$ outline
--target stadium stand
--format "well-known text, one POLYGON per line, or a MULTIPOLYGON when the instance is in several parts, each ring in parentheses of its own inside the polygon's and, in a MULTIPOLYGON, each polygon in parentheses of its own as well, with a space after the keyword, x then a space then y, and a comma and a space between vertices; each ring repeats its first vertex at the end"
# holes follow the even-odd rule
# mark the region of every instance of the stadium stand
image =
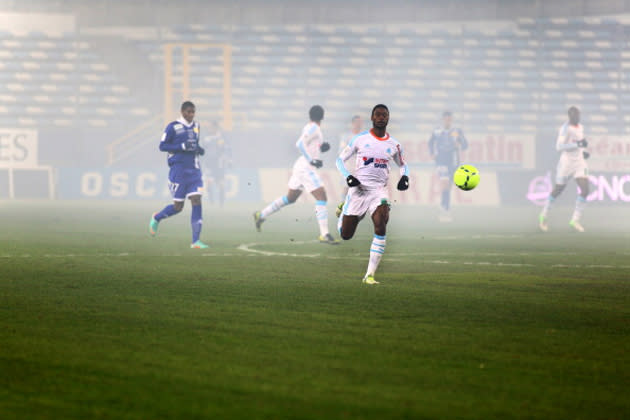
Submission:
POLYGON ((135 116, 148 116, 150 110, 139 108, 129 93, 129 87, 109 71, 109 66, 93 51, 88 43, 75 36, 52 37, 44 34, 32 33, 22 36, 2 32, 0 36, 0 77, 3 82, 0 86, 0 98, 5 105, 0 108, 0 124, 7 126, 38 127, 44 125, 50 125, 64 127, 79 123, 95 127, 104 127, 117 120, 128 117, 128 109, 133 107, 135 116))
MULTIPOLYGON (((292 131, 303 123, 305 110, 313 103, 321 103, 327 109, 326 123, 333 131, 345 126, 349 114, 367 110, 376 102, 387 102, 395 111, 393 123, 397 131, 426 133, 434 126, 442 109, 453 109, 462 125, 472 132, 519 132, 537 135, 553 133, 565 118, 566 107, 574 103, 584 108, 584 121, 592 133, 629 133, 630 90, 627 73, 630 68, 630 22, 620 17, 562 19, 528 19, 472 23, 460 22, 397 26, 359 25, 174 25, 157 29, 152 36, 137 37, 138 29, 117 31, 117 36, 132 44, 135 53, 148 61, 159 79, 164 72, 164 45, 171 42, 231 45, 231 108, 237 130, 255 130, 273 126, 292 131)), ((163 111, 162 101, 143 101, 130 94, 134 84, 120 71, 114 71, 88 41, 77 34, 54 37, 39 33, 22 34, 0 33, 0 123, 5 125, 70 127, 80 122, 94 128, 118 126, 120 136, 163 111)), ((204 109, 217 109, 216 116, 222 117, 225 63, 220 49, 193 49, 189 56, 190 84, 194 90, 193 99, 204 109)), ((172 87, 181 88, 184 82, 180 51, 174 50, 172 87)))
MULTIPOLYGON (((439 111, 445 108, 453 108, 471 130, 536 132, 540 127, 555 127, 564 119, 565 107, 575 103, 585 108, 585 122, 598 133, 617 132, 623 128, 623 100, 628 95, 624 77, 630 56, 622 52, 629 39, 630 31, 627 25, 613 18, 581 18, 577 19, 523 19, 513 22, 493 22, 486 25, 458 23, 418 27, 403 25, 395 28, 321 25, 245 26, 182 25, 163 31, 163 41, 145 41, 137 45, 158 67, 162 66, 161 43, 174 41, 228 43, 233 46, 232 89, 234 111, 246 116, 246 123, 255 129, 265 126, 272 115, 288 127, 295 127, 303 117, 299 111, 312 102, 324 102, 328 111, 328 123, 338 124, 345 119, 350 109, 361 109, 378 100, 390 103, 396 110, 396 121, 405 128, 426 130, 433 124, 439 111)), ((221 68, 220 57, 207 54, 192 55, 192 84, 209 93, 221 91, 221 68)), ((209 98, 201 100, 207 105, 213 104, 209 98)))

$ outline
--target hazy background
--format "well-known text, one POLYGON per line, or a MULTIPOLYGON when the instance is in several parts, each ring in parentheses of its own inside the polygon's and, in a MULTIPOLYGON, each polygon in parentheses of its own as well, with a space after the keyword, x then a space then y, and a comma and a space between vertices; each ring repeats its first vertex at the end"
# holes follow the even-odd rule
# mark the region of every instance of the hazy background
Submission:
MULTIPOLYGON (((0 1, 0 198, 146 199, 167 200, 165 156, 156 149, 165 123, 178 117, 178 105, 186 98, 196 103, 203 138, 210 121, 218 120, 225 138, 231 143, 233 164, 226 177, 228 201, 259 203, 286 191, 286 179, 297 152, 293 144, 306 121, 309 106, 320 103, 327 110, 322 132, 334 144, 323 175, 333 202, 340 196, 340 181, 332 162, 340 136, 347 133, 351 116, 358 113, 367 121, 372 105, 382 102, 391 107, 390 131, 403 145, 412 168, 412 190, 395 199, 413 205, 437 205, 439 197, 426 144, 444 109, 450 111, 472 145, 462 160, 480 167, 483 182, 474 193, 455 193, 454 205, 535 207, 549 193, 557 156, 553 145, 570 105, 581 108, 586 135, 591 144, 592 200, 602 205, 627 206, 630 197, 630 1, 399 1, 295 1, 0 1)), ((570 205, 576 197, 571 187, 560 202, 570 205)))

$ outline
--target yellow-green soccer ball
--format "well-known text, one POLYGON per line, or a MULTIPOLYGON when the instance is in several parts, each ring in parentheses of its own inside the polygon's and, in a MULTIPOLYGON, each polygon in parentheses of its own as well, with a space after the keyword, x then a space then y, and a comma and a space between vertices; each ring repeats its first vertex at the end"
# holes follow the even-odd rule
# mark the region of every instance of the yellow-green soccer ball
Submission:
POLYGON ((470 165, 462 165, 457 168, 454 174, 453 178, 455 185, 461 189, 466 191, 474 189, 478 184, 480 180, 479 172, 474 166, 470 165))

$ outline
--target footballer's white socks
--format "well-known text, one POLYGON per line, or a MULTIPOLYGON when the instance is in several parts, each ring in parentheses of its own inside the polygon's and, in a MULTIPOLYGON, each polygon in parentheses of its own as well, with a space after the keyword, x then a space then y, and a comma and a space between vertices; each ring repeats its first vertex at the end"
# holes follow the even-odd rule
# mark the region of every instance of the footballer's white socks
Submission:
POLYGON ((541 216, 545 218, 547 217, 550 209, 555 199, 554 197, 550 195, 545 203, 541 212, 541 216))
POLYGON ((287 196, 283 196, 278 198, 272 202, 261 211, 261 218, 264 219, 270 215, 278 211, 289 203, 287 196))
POLYGON ((320 231, 320 235, 324 236, 329 233, 328 224, 328 219, 327 202, 322 200, 317 200, 315 207, 316 217, 319 225, 320 231))
POLYGON ((337 231, 340 235, 342 231, 342 227, 343 217, 344 217, 343 213, 338 217, 337 222, 337 231))
POLYGON ((582 196, 578 196, 576 201, 575 208, 573 213, 572 220, 577 221, 579 221, 582 215, 584 208, 586 204, 586 199, 582 196))
POLYGON ((386 241, 386 237, 375 234, 371 245, 370 252, 369 262, 367 270, 366 275, 374 275, 377 269, 383 255, 385 251, 386 241))

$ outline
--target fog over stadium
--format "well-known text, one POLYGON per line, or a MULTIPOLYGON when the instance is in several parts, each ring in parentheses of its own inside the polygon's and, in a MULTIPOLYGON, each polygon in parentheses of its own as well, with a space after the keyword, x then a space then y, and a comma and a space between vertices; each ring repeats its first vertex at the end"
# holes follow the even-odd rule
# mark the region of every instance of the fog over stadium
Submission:
POLYGON ((442 111, 453 111, 455 126, 462 129, 471 146, 459 159, 479 166, 485 178, 476 194, 454 195, 455 204, 533 206, 548 192, 557 160, 555 141, 560 127, 567 119, 568 106, 579 106, 589 144, 592 191, 588 199, 604 206, 629 202, 628 171, 630 165, 628 60, 629 22, 621 2, 471 1, 463 9, 458 2, 391 2, 384 6, 370 1, 324 2, 179 2, 177 6, 147 2, 3 2, 2 123, 5 131, 3 143, 2 197, 29 198, 49 195, 59 199, 166 199, 164 157, 157 147, 165 124, 179 117, 179 106, 185 99, 195 102, 203 139, 214 120, 232 146, 233 164, 226 177, 227 201, 250 202, 272 199, 283 187, 276 177, 287 176, 297 152, 294 144, 308 118, 308 108, 319 103, 327 111, 322 126, 324 138, 332 144, 323 173, 331 191, 338 186, 334 158, 340 138, 349 132, 351 116, 360 115, 369 129, 369 110, 378 102, 391 108, 389 132, 401 142, 414 173, 411 193, 399 198, 411 204, 437 205, 438 196, 430 193, 435 170, 427 144, 433 130, 440 127, 442 111), (6 168, 13 166, 32 169, 16 171, 10 184, 6 168))
MULTIPOLYGON (((576 374, 564 386, 580 388, 569 408, 561 404, 564 384, 549 382, 543 403, 510 381, 519 397, 503 396, 477 412, 478 390, 491 381, 474 376, 499 359, 514 369, 510 335, 523 326, 532 355, 555 354, 550 348, 579 348, 565 359, 588 361, 615 390, 618 371, 628 377, 628 358, 609 349, 627 348, 630 247, 630 0, 541 0, 267 0, 135 0, 0 0, 0 221, 0 330, 1 368, 13 369, 5 382, 11 402, 0 406, 0 418, 46 418, 47 400, 64 402, 51 418, 76 418, 123 417, 108 401, 128 401, 130 418, 279 418, 297 407, 296 418, 338 418, 345 403, 347 418, 446 418, 452 387, 435 393, 439 404, 434 412, 417 402, 427 389, 407 376, 424 377, 424 361, 447 364, 461 356, 456 349, 471 346, 475 375, 451 369, 477 392, 463 386, 454 418, 514 418, 521 397, 524 417, 569 418, 593 418, 596 408, 611 402, 601 418, 626 418, 628 404, 598 390, 605 386, 593 379, 590 389, 579 380, 580 367, 534 358, 534 376, 555 365, 555 378, 576 374), (190 401, 174 395, 171 413, 162 382, 137 397, 137 406, 125 399, 147 384, 155 361, 164 370, 164 383, 177 383, 177 372, 185 372, 190 401), (55 354, 64 366, 60 389, 77 375, 76 396, 94 402, 94 412, 57 394, 53 385, 39 389, 38 362, 51 382, 57 377, 55 354), (369 165, 388 180, 379 197, 360 207, 352 194, 370 183, 356 173, 369 165), (378 354, 402 347, 400 358, 381 365, 370 357, 355 366, 349 356, 368 342, 378 354), (377 397, 382 382, 356 374, 374 365, 395 384, 409 384, 408 390, 377 397), (472 165, 481 175, 477 188, 466 191, 453 184, 454 172, 462 165, 472 165), (424 337, 423 324, 435 326, 436 348, 406 348, 406 337, 424 337), (96 368, 106 402, 79 389, 91 367, 96 368), (598 348, 580 348, 593 329, 602 334, 610 364, 598 360, 598 348), (496 330, 472 332, 470 342, 450 342, 449 329, 476 328, 486 323, 496 330), (217 369, 236 382, 203 382, 189 368, 197 362, 208 377, 217 369), (336 211, 357 219, 356 238, 340 232, 336 211), (531 342, 542 333, 547 339, 567 325, 567 335, 542 350, 531 342), (147 347, 163 324, 170 341, 157 354, 147 347), (199 182, 170 170, 183 162, 201 168, 199 182), (381 138, 374 113, 377 103, 387 106, 389 122, 381 138), (44 329, 78 344, 72 352, 50 343, 44 329), (359 290, 376 268, 384 293, 359 290), (240 401, 234 395, 250 395, 270 390, 273 402, 240 401), (124 381, 137 347, 138 363, 128 389, 115 381, 124 381), (189 327, 217 348, 177 335, 189 327), (285 363, 273 358, 284 342, 295 351, 285 363), (76 372, 64 364, 80 351, 86 355, 76 372), (486 349, 502 345, 502 356, 486 356, 486 349), (46 328, 20 330, 37 324, 47 312, 46 328), (329 355, 324 344, 329 326, 333 344, 329 355), (215 366, 203 365, 214 353, 222 353, 215 366), (217 390, 216 400, 207 396, 203 383, 217 390), (414 356, 440 353, 447 361, 414 356), (356 391, 361 404, 342 399, 356 391), (391 348, 369 337, 391 338, 391 348), (41 395, 39 403, 30 406, 27 395, 41 395), (35 370, 24 385, 14 379, 35 370), (262 382, 247 375, 260 367, 262 382), (379 322, 359 324, 376 312, 379 322), (348 343, 354 325, 360 339, 348 343), (564 306, 553 309, 554 292, 564 306), (263 349, 257 355, 246 336, 263 349), (409 357, 409 376, 400 373, 409 357), (102 373, 112 367, 114 380, 102 373), (352 185, 355 174, 363 186, 352 185)), ((522 375, 503 366, 494 371, 498 378, 522 375)))

